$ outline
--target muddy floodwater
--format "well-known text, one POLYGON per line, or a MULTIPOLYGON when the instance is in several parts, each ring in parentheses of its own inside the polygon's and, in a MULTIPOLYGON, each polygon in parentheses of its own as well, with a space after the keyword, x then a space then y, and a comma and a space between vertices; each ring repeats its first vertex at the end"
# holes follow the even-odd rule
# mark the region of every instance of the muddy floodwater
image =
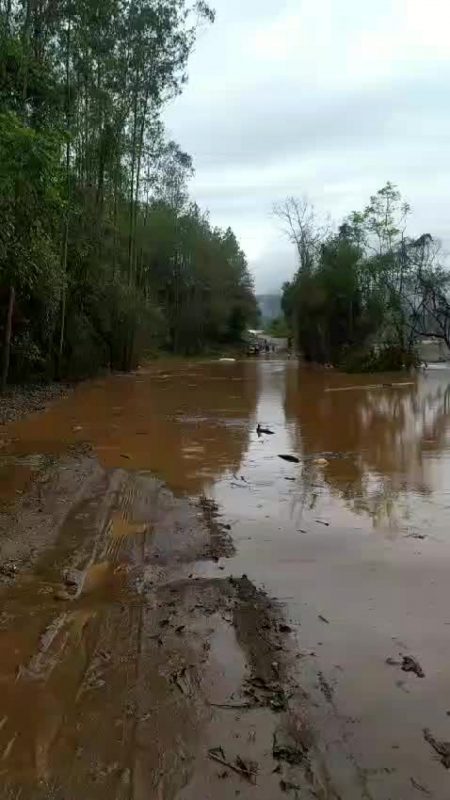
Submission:
POLYGON ((69 397, 0 430, 0 799, 11 800, 197 800, 310 798, 389 800, 450 799, 450 370, 438 366, 415 375, 347 376, 302 368, 293 361, 263 358, 232 363, 157 362, 131 375, 118 375, 80 385, 69 397))

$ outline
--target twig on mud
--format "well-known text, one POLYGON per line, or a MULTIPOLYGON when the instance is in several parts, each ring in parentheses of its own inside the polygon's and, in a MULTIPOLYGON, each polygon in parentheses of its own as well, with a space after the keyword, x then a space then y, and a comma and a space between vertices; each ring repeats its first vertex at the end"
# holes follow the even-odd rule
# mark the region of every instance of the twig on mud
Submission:
POLYGON ((217 748, 208 750, 208 757, 211 759, 232 770, 246 779, 251 783, 256 783, 256 777, 254 772, 238 757, 241 765, 235 764, 225 759, 222 748, 217 748), (222 753, 223 757, 217 753, 222 753))
POLYGON ((190 690, 187 673, 187 669, 185 666, 170 675, 170 680, 175 687, 184 695, 190 695, 190 690))
POLYGON ((250 703, 217 703, 209 702, 209 706, 222 709, 232 709, 236 710, 249 709, 253 707, 250 703))
POLYGON ((420 784, 411 777, 410 780, 413 787, 424 794, 428 796, 431 796, 431 792, 425 787, 420 784))
POLYGON ((423 728, 423 734, 425 739, 440 757, 441 762, 446 769, 450 768, 450 743, 448 742, 440 741, 436 739, 428 728, 423 728))

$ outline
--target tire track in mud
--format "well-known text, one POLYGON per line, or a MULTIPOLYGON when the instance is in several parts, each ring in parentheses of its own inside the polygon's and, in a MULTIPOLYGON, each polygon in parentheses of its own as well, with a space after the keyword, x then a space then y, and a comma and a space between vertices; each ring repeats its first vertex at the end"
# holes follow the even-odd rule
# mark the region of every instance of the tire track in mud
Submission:
MULTIPOLYGON (((43 536, 41 552, 28 551, 28 566, 2 594, 3 611, 0 626, 0 654, 8 654, 0 663, 0 798, 24 798, 150 800, 245 797, 336 798, 305 713, 307 699, 291 677, 289 634, 280 609, 246 578, 194 578, 195 563, 203 559, 215 561, 233 553, 233 540, 214 503, 204 496, 195 501, 174 496, 157 478, 118 470, 107 472, 91 467, 91 476, 73 496, 66 492, 64 513, 55 514, 51 535, 43 536), (225 767, 211 757, 219 747, 225 767)), ((45 486, 43 502, 51 502, 52 479, 45 486)), ((33 516, 31 499, 27 511, 29 520, 33 516)))

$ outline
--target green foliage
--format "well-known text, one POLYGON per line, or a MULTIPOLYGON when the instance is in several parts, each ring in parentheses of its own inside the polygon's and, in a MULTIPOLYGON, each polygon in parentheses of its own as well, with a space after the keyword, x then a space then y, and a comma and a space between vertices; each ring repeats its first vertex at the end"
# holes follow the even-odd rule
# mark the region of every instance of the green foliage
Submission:
POLYGON ((350 348, 346 351, 342 351, 341 362, 337 365, 344 371, 350 373, 359 373, 394 372, 419 366, 419 359, 413 350, 407 351, 400 347, 390 346, 386 346, 378 349, 369 350, 365 349, 350 348))
POLYGON ((449 275, 436 264, 436 250, 432 239, 427 235, 417 240, 406 237, 405 228, 409 207, 402 199, 396 187, 389 183, 373 196, 363 212, 355 212, 334 232, 323 234, 312 228, 314 217, 302 203, 301 213, 292 214, 298 207, 295 200, 289 200, 289 218, 300 230, 291 234, 291 240, 303 242, 303 249, 299 253, 300 267, 293 281, 283 286, 282 306, 287 322, 295 332, 298 346, 307 360, 333 364, 350 371, 375 371, 408 368, 416 363, 415 342, 419 335, 438 335, 448 341, 450 332, 450 306, 446 299, 449 275))
POLYGON ((291 334, 290 328, 285 317, 277 317, 271 321, 267 327, 266 332, 270 336, 278 338, 289 338, 291 334))
POLYGON ((189 202, 187 183, 193 172, 191 157, 166 138, 160 115, 165 102, 181 91, 186 78, 186 67, 199 24, 212 22, 215 15, 204 0, 137 0, 131 4, 122 0, 65 0, 59 3, 34 3, 30 0, 13 0, 0 5, 0 318, 5 320, 9 296, 16 299, 12 316, 11 367, 15 378, 38 372, 45 375, 87 375, 104 366, 128 369, 137 363, 141 355, 161 345, 177 352, 195 353, 215 343, 238 341, 256 315, 256 305, 246 260, 232 231, 212 228, 206 215, 189 202))

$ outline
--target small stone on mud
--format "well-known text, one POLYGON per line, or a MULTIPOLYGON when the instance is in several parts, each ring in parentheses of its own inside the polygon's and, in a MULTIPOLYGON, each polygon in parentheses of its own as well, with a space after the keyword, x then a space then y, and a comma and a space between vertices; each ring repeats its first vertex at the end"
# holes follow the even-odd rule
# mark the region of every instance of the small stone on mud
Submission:
POLYGON ((282 633, 288 633, 292 631, 292 629, 288 624, 282 623, 279 626, 279 631, 282 633))
POLYGON ((7 577, 13 577, 16 575, 17 571, 17 567, 15 563, 11 562, 8 562, 0 566, 0 574, 1 574, 7 577))
POLYGON ((70 587, 74 587, 78 586, 79 582, 79 579, 76 573, 72 571, 69 570, 64 573, 64 581, 66 585, 70 587))

